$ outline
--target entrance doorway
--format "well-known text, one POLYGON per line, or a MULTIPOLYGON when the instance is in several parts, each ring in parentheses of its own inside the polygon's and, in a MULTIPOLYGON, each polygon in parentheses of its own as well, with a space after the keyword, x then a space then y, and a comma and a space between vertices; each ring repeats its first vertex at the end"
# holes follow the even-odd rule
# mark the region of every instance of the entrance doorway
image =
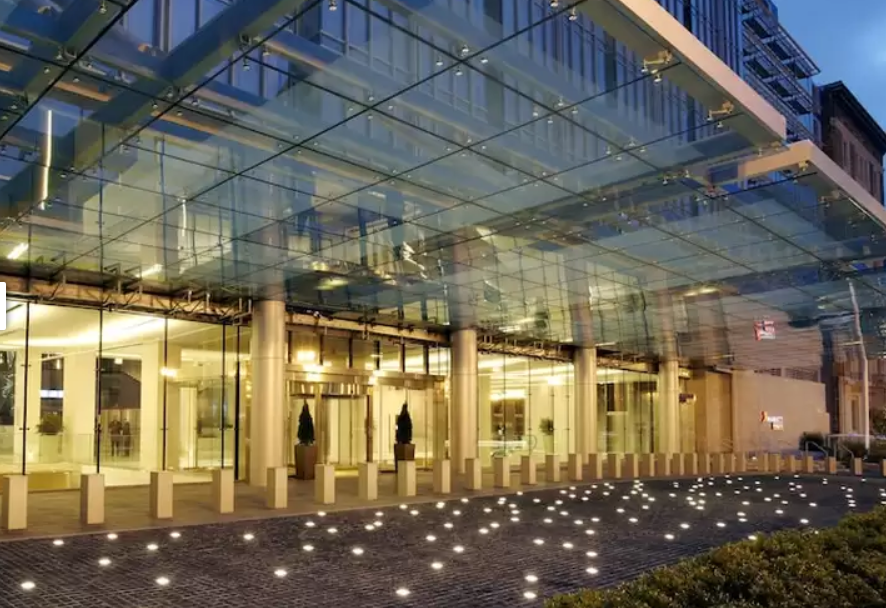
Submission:
POLYGON ((396 419, 404 403, 408 406, 413 422, 413 437, 417 468, 430 468, 434 458, 445 456, 448 427, 448 410, 445 398, 445 379, 438 376, 325 368, 305 372, 304 365, 290 365, 287 371, 288 413, 285 434, 289 464, 294 467, 294 447, 297 442, 298 419, 302 409, 306 404, 313 417, 318 451, 318 462, 333 464, 340 472, 355 471, 359 462, 377 462, 381 470, 393 470, 396 419))

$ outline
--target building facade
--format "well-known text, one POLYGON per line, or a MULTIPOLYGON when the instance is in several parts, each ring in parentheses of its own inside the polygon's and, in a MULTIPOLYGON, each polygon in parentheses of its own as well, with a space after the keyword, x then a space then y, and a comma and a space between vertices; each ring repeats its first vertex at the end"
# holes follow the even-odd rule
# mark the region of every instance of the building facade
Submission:
POLYGON ((460 471, 468 457, 489 465, 494 454, 715 452, 791 448, 802 431, 828 429, 819 370, 823 349, 842 350, 852 337, 824 345, 821 325, 845 324, 853 310, 878 310, 881 292, 858 276, 853 261, 878 251, 883 219, 819 156, 804 94, 815 67, 785 33, 747 0, 608 0, 601 2, 474 0, 328 0, 287 3, 271 0, 85 0, 88 9, 23 2, 2 19, 0 50, 4 79, 0 198, 2 263, 9 296, 7 328, 1 335, 0 466, 4 472, 26 472, 50 487, 65 486, 83 471, 102 471, 110 484, 145 484, 150 470, 173 470, 181 482, 207 478, 210 468, 233 467, 240 478, 262 485, 266 467, 292 464, 298 414, 306 405, 315 418, 320 459, 346 469, 369 460, 393 467, 394 419, 404 403, 412 410, 418 463, 449 457, 460 471))

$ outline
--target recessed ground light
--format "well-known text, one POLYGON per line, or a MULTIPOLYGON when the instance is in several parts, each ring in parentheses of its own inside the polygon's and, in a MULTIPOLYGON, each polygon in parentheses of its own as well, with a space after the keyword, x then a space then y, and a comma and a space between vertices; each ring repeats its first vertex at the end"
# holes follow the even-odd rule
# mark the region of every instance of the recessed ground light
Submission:
POLYGON ((247 533, 243 535, 243 539, 246 541, 251 541, 255 539, 254 534, 250 533, 247 533))
POLYGON ((302 549, 306 552, 313 552, 314 550, 314 546, 309 544, 305 544, 307 545, 303 545, 302 549))
POLYGON ((528 590, 523 593, 523 597, 528 600, 532 600, 537 598, 537 594, 530 590, 528 590))
POLYGON ((464 552, 464 547, 460 545, 456 545, 453 549, 454 552, 459 554, 464 552))
POLYGON ((410 595, 410 591, 408 589, 404 588, 398 588, 395 592, 397 596, 402 597, 408 597, 410 595))
POLYGON ((147 545, 147 550, 152 552, 158 550, 158 545, 154 543, 152 543, 147 545))
POLYGON ((544 544, 544 540, 539 538, 537 538, 533 540, 533 542, 534 544, 539 546, 544 544))
POLYGON ((443 563, 438 561, 436 561, 431 563, 431 568, 435 570, 441 570, 443 567, 443 563))
POLYGON ((174 531, 170 533, 170 537, 174 539, 178 539, 181 537, 181 533, 177 531, 174 531))
POLYGON ((57 539, 53 541, 53 545, 56 546, 62 546, 65 544, 63 539, 57 539))
POLYGON ((169 577, 162 576, 155 579, 156 584, 160 586, 165 586, 169 585, 170 581, 169 577))
POLYGON ((360 556, 364 554, 364 549, 360 547, 355 547, 353 548, 352 549, 352 554, 357 555, 355 556, 360 556))
POLYGON ((533 583, 533 584, 538 582, 538 577, 533 574, 529 574, 525 576, 525 578, 526 582, 533 583))
POLYGON ((118 537, 119 536, 115 533, 109 533, 106 538, 109 540, 116 540, 118 537))
POLYGON ((595 575, 599 573, 599 571, 597 568, 593 567, 588 567, 586 570, 587 573, 593 575, 595 575))
POLYGON ((111 564, 111 560, 107 557, 103 557, 98 560, 98 564, 101 566, 107 566, 111 564))
POLYGON ((29 591, 33 590, 36 586, 36 584, 32 581, 25 581, 20 584, 21 588, 25 591, 29 591))

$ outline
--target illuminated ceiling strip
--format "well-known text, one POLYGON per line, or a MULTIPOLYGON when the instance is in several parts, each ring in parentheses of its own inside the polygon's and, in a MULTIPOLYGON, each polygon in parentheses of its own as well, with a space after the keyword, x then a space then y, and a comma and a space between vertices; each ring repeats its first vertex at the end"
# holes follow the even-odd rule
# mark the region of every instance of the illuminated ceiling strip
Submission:
POLYGON ((717 110, 730 101, 738 115, 729 119, 729 127, 747 138, 753 145, 768 147, 786 140, 786 119, 758 93, 679 22, 654 0, 594 0, 578 3, 577 8, 644 59, 657 58, 663 50, 669 52, 677 63, 666 68, 662 75, 710 110, 717 110))

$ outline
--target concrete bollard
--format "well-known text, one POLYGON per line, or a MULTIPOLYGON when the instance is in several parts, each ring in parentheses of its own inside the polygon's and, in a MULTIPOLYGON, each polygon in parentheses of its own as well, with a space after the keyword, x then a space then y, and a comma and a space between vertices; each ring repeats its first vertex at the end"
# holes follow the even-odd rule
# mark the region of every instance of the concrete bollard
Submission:
POLYGON ((612 479, 621 479, 623 475, 622 466, 622 455, 617 453, 609 453, 607 461, 607 476, 612 479))
POLYGON ((589 480, 596 481, 603 479, 603 472, 604 454, 593 453, 588 455, 588 470, 589 480))
POLYGON ((465 473, 466 477, 465 482, 466 489, 472 491, 477 491, 482 489, 482 472, 480 459, 474 458, 469 458, 465 460, 465 473))
POLYGON ((784 458, 783 469, 786 473, 793 474, 797 472, 798 468, 798 463, 796 457, 792 455, 785 455, 784 458))
POLYGON ((362 462, 358 464, 358 496, 361 501, 374 501, 378 499, 378 464, 374 462, 362 462))
POLYGON ((622 476, 627 479, 637 479, 639 476, 639 454, 629 453, 624 456, 622 472, 622 476))
POLYGON ((80 520, 83 525, 96 525, 103 524, 105 520, 105 492, 104 475, 100 474, 81 474, 80 495, 80 520))
POLYGON ((640 456, 640 462, 639 466, 640 470, 640 477, 650 478, 656 476, 655 455, 649 453, 645 453, 640 456))
POLYGON ((6 531, 26 530, 27 526, 28 512, 28 479, 26 475, 7 475, 2 477, 2 520, 0 520, 0 527, 6 531))
POLYGON ((567 463, 567 476, 569 481, 576 482, 582 481, 583 475, 583 464, 581 454, 568 454, 567 463))
POLYGON ((725 465, 724 458, 722 453, 715 453, 710 455, 711 468, 711 472, 713 475, 722 476, 725 472, 725 465))
POLYGON ((549 454, 545 456, 545 461, 546 483, 555 483, 560 482, 561 478, 560 461, 559 456, 555 454, 549 454))
POLYGON ((416 465, 414 460, 409 461, 400 461, 397 470, 397 496, 403 498, 413 497, 417 494, 416 465))
POLYGON ((722 455, 723 457, 723 466, 724 474, 728 475, 734 473, 736 468, 736 457, 734 453, 727 453, 722 455))
POLYGON ((451 461, 447 459, 438 459, 434 461, 433 470, 433 492, 439 494, 447 494, 451 493, 451 461))
POLYGON ((150 514, 153 519, 171 519, 173 516, 173 473, 170 471, 152 471, 150 475, 150 514))
POLYGON ((734 472, 742 474, 747 472, 747 455, 744 451, 739 453, 735 454, 735 459, 734 472))
POLYGON ((227 469, 214 469, 211 474, 211 486, 210 491, 213 511, 219 514, 231 514, 234 510, 235 498, 234 471, 231 467, 227 469))
POLYGON ((826 473, 834 476, 837 472, 837 459, 831 455, 826 458, 826 473))
POLYGON ((768 471, 772 473, 777 474, 781 471, 782 459, 780 455, 776 453, 772 453, 767 456, 769 461, 768 466, 768 471))
POLYGON ((672 469, 671 467, 673 458, 671 454, 660 453, 655 455, 655 461, 656 475, 660 477, 669 477, 672 473, 672 469))
POLYGON ((684 454, 677 453, 672 455, 670 459, 671 463, 671 474, 675 476, 681 477, 685 475, 686 458, 684 454))
POLYGON ((695 453, 688 453, 684 455, 684 469, 683 474, 689 476, 699 476, 699 454, 695 453))
POLYGON ((863 462, 861 458, 852 458, 852 474, 856 476, 863 476, 863 462))
POLYGON ((813 474, 815 471, 815 466, 814 459, 812 455, 807 453, 803 457, 803 462, 802 467, 803 473, 808 474, 813 474))
MULTIPOLYGON (((336 491, 335 468, 333 464, 315 464, 314 495, 315 502, 323 505, 334 504, 336 499, 336 491)), ((276 508, 286 508, 286 501, 282 505, 276 508)), ((285 481, 286 478, 285 473, 281 481, 285 481)), ((403 463, 401 461, 398 465, 402 468, 403 463)), ((270 479, 268 485, 270 489, 270 479)))
POLYGON ((886 459, 880 461, 880 473, 882 477, 886 477, 886 459))
MULTIPOLYGON (((288 504, 288 469, 285 467, 268 467, 266 474, 265 501, 267 509, 285 509, 288 504)), ((317 485, 320 481, 321 467, 327 465, 316 465, 315 470, 315 493, 317 485)))
POLYGON ((505 489, 510 487, 511 478, 510 459, 507 455, 500 455, 493 458, 493 484, 495 488, 500 488, 505 489))
POLYGON ((535 459, 530 455, 521 456, 521 484, 523 485, 532 486, 537 484, 537 469, 535 459))
POLYGON ((702 476, 706 476, 711 475, 712 470, 712 466, 711 455, 708 453, 701 453, 697 455, 698 457, 698 474, 702 476))

